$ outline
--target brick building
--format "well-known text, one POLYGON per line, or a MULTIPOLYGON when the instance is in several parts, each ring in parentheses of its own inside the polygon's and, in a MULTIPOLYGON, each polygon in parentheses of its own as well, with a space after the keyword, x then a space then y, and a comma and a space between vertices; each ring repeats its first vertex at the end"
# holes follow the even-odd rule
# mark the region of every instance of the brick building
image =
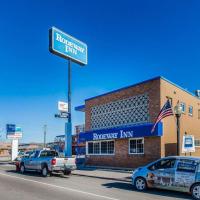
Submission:
POLYGON ((159 112, 168 98, 174 108, 178 101, 182 104, 182 113, 180 121, 181 127, 181 145, 183 136, 185 134, 193 135, 195 139, 195 152, 191 154, 195 156, 200 156, 200 98, 166 79, 162 77, 156 77, 156 78, 123 88, 85 100, 85 105, 83 106, 76 107, 76 111, 85 111, 85 132, 80 134, 80 142, 86 142, 86 163, 90 165, 99 165, 121 167, 136 167, 144 165, 161 157, 172 155, 176 155, 176 147, 177 141, 176 130, 176 120, 174 116, 171 116, 164 119, 158 125, 153 133, 150 132, 159 112))

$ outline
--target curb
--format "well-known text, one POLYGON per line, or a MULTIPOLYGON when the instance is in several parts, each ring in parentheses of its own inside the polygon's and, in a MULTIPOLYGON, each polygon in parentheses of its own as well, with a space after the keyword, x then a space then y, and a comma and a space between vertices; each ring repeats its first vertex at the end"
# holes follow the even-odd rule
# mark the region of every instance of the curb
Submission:
POLYGON ((95 178, 107 180, 111 180, 123 182, 131 183, 131 179, 129 180, 117 178, 113 178, 105 177, 97 176, 89 175, 74 173, 72 171, 72 175, 79 176, 87 177, 91 178, 95 178))

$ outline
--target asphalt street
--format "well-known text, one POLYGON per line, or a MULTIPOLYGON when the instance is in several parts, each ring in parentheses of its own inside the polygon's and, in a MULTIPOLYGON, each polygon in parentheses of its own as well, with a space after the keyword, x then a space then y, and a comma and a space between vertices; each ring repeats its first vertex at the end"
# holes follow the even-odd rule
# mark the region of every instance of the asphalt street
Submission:
POLYGON ((37 173, 27 173, 23 175, 16 173, 13 166, 4 165, 0 165, 0 200, 66 200, 130 200, 154 200, 159 199, 166 200, 164 199, 170 200, 191 199, 190 195, 181 193, 168 191, 158 190, 149 190, 146 192, 138 192, 134 190, 131 184, 127 182, 107 180, 98 178, 85 177, 73 175, 71 176, 62 176, 58 175, 51 177, 43 178, 37 173))

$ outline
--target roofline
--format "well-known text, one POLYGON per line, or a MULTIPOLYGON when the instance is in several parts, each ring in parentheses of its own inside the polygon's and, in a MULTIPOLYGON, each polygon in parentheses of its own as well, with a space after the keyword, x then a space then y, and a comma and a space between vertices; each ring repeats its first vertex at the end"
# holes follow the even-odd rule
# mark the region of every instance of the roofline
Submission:
POLYGON ((200 98, 195 95, 195 94, 191 92, 186 89, 184 89, 184 88, 169 80, 162 76, 160 77, 163 81, 164 80, 178 88, 189 94, 194 97, 198 99, 199 101, 200 99, 200 98))
POLYGON ((146 83, 152 81, 159 79, 161 79, 161 76, 156 76, 158 77, 155 77, 151 79, 146 80, 135 84, 124 87, 114 90, 110 92, 109 92, 99 95, 86 99, 84 100, 86 101, 91 100, 95 98, 96 98, 110 94, 121 91, 122 90, 130 88, 138 85, 146 83))
POLYGON ((84 100, 87 101, 100 97, 115 93, 125 89, 128 89, 135 86, 146 83, 152 81, 156 80, 161 79, 171 84, 187 93, 191 95, 199 100, 200 100, 200 98, 198 98, 195 94, 191 92, 176 84, 162 76, 159 76, 152 78, 138 83, 124 87, 114 90, 110 92, 109 92, 99 95, 86 99, 84 100))

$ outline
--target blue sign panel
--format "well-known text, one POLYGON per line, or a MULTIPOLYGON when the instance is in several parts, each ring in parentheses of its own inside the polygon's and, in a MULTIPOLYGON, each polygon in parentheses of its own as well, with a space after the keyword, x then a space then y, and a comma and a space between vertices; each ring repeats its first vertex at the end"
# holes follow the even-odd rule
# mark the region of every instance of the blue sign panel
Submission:
POLYGON ((79 138, 79 143, 89 141, 101 140, 118 139, 131 138, 138 137, 157 136, 162 136, 163 132, 163 128, 162 123, 163 122, 158 123, 154 132, 152 134, 151 131, 154 124, 150 123, 140 125, 136 125, 125 127, 121 127, 109 129, 105 129, 90 131, 84 133, 80 133, 79 138))
POLYGON ((16 125, 14 124, 7 124, 6 127, 7 134, 15 134, 16 125))
POLYGON ((62 57, 66 58, 78 63, 78 64, 85 65, 87 64, 87 45, 84 43, 65 33, 58 29, 54 27, 53 26, 50 30, 49 39, 50 45, 49 43, 49 48, 51 52, 62 57))

